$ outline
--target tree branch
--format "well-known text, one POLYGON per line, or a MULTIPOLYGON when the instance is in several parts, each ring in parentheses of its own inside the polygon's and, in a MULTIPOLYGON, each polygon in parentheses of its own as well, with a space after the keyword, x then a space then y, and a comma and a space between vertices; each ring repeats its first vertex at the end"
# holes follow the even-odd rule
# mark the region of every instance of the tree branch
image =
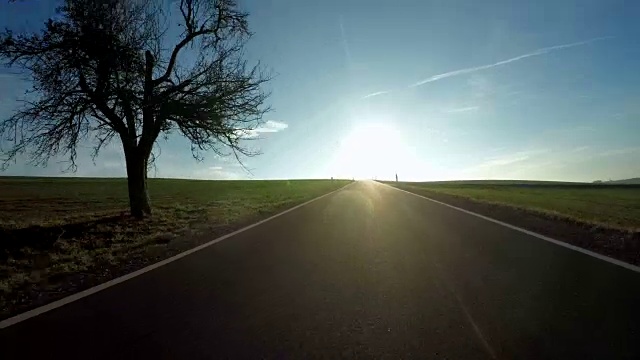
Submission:
POLYGON ((156 86, 169 79, 174 69, 177 59, 179 52, 187 45, 199 36, 204 35, 210 33, 210 31, 206 31, 197 31, 189 34, 175 46, 171 54, 169 62, 163 75, 157 79, 153 80, 153 85, 156 86))

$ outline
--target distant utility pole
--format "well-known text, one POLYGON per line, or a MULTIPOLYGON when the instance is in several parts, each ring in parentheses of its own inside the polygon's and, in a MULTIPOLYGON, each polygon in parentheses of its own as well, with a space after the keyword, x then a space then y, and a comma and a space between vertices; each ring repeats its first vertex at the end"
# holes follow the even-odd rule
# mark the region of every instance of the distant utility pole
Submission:
POLYGON ((398 174, 397 173, 395 174, 396 182, 398 182, 398 174))

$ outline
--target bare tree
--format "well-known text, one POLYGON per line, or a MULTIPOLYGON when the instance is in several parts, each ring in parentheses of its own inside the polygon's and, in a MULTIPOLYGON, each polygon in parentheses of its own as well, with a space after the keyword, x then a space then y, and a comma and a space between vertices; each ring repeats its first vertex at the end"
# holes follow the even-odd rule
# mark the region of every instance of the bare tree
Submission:
POLYGON ((120 139, 125 155, 131 213, 138 218, 151 214, 146 179, 153 148, 159 136, 177 132, 190 140, 192 155, 201 160, 203 152, 212 151, 219 155, 249 156, 257 154, 243 145, 244 135, 259 126, 266 111, 265 102, 268 96, 261 87, 270 78, 260 71, 259 65, 248 67, 243 57, 244 45, 251 35, 247 22, 247 13, 240 11, 234 0, 184 0, 173 2, 149 0, 66 0, 55 18, 48 20, 40 33, 15 34, 8 30, 0 33, 0 56, 8 65, 23 68, 31 79, 32 86, 21 107, 10 118, 0 121, 0 134, 10 147, 5 150, 5 166, 24 153, 33 164, 45 164, 52 156, 65 155, 75 171, 78 145, 84 141, 93 141, 95 145, 93 156, 97 156, 101 148, 116 136, 120 139))

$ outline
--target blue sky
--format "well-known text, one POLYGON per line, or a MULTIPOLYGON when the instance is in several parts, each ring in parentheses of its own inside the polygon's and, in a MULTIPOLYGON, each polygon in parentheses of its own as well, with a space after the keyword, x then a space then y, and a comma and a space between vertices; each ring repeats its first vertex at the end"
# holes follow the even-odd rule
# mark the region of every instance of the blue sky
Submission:
MULTIPOLYGON (((202 163, 191 159, 188 143, 176 137, 162 144, 154 176, 200 178, 310 178, 345 177, 391 179, 397 171, 401 180, 514 179, 583 181, 640 177, 640 30, 638 2, 607 0, 480 1, 428 0, 405 1, 351 0, 304 1, 300 0, 244 0, 243 7, 251 13, 249 21, 255 34, 246 51, 250 61, 260 60, 278 76, 268 85, 273 94, 269 101, 274 109, 252 146, 262 149, 262 155, 244 160, 252 174, 248 174, 231 159, 220 159, 210 153, 202 163)), ((10 6, 0 1, 0 23, 17 29, 37 27, 54 7, 47 1, 36 1, 10 6)), ((88 155, 81 157, 77 176, 121 176, 125 174, 119 143, 114 143, 93 164, 88 155)), ((26 85, 0 70, 0 116, 6 116, 26 85)), ((54 160, 44 169, 18 163, 5 172, 9 175, 59 175, 62 166, 54 160)))

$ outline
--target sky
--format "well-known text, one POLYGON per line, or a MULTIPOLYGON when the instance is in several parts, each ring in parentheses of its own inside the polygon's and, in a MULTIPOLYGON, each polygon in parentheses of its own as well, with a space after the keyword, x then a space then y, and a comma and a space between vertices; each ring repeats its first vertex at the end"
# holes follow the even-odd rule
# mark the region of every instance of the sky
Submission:
MULTIPOLYGON (((446 0, 324 0, 243 0, 240 5, 250 13, 249 22, 254 35, 247 47, 247 57, 250 62, 261 61, 275 76, 266 88, 273 93, 268 102, 275 109, 266 115, 264 125, 256 131, 250 145, 263 153, 243 160, 249 173, 233 159, 206 154, 202 163, 192 159, 188 142, 176 136, 160 144, 159 157, 149 176, 211 179, 368 178, 420 181, 464 179, 513 179, 587 181, 640 177, 640 42, 640 2, 611 0, 468 1, 446 0)), ((61 172, 66 167, 54 159, 45 168, 30 166, 19 160, 2 175, 57 176, 125 176, 121 146, 115 141, 93 163, 88 151, 81 151, 77 173, 61 172)), ((36 30, 55 8, 50 1, 33 1, 20 4, 0 3, 0 25, 19 30, 36 30)), ((28 85, 4 69, 0 70, 0 118, 6 117, 28 85)))

